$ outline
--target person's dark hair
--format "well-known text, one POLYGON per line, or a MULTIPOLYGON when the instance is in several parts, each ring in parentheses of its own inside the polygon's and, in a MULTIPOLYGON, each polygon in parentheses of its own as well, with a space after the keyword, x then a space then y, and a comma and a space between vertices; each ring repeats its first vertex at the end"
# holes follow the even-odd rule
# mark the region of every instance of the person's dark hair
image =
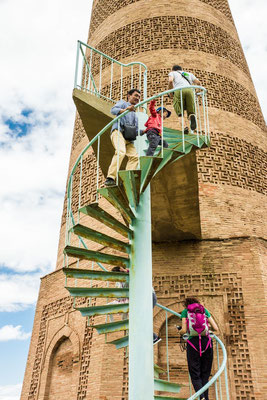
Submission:
POLYGON ((184 300, 183 304, 186 309, 188 305, 196 303, 199 303, 199 300, 196 298, 192 297, 188 297, 184 300))
POLYGON ((139 92, 137 93, 141 94, 140 90, 136 88, 131 88, 133 89, 130 89, 127 93, 128 98, 130 96, 135 92, 139 92))
POLYGON ((116 266, 112 268, 112 272, 120 272, 120 266, 116 266))
POLYGON ((182 67, 178 65, 174 65, 172 68, 173 71, 182 71, 182 67))

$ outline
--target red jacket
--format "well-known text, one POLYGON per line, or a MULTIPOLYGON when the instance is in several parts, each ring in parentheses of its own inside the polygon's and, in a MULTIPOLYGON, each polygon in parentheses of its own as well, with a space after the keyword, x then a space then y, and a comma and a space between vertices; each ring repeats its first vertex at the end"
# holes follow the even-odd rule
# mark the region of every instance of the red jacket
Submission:
POLYGON ((145 126, 148 128, 143 132, 145 133, 150 129, 154 128, 155 129, 159 130, 159 134, 161 135, 162 131, 162 121, 161 114, 156 112, 155 103, 157 101, 153 100, 150 102, 149 109, 151 116, 150 116, 145 124, 145 126))

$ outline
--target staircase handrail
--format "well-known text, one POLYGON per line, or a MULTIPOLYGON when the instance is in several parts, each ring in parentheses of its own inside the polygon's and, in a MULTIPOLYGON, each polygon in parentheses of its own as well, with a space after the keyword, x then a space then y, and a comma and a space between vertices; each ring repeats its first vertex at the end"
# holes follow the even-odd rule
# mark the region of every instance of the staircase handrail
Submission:
MULTIPOLYGON (((131 67, 131 81, 133 81, 133 66, 139 66, 139 85, 141 86, 142 67, 144 68, 143 75, 143 95, 145 100, 147 93, 147 73, 148 67, 143 63, 138 61, 132 62, 126 64, 119 61, 111 57, 99 50, 79 40, 77 42, 77 49, 76 62, 74 84, 75 88, 85 89, 90 92, 94 93, 99 96, 111 101, 116 102, 111 96, 113 80, 113 64, 118 64, 121 68, 121 78, 120 76, 121 84, 120 93, 122 99, 122 94, 123 68, 127 67, 131 67), (103 57, 104 58, 110 61, 112 66, 111 71, 110 93, 110 97, 104 96, 101 92, 101 84, 102 62, 103 57), (89 89, 85 88, 81 85, 78 85, 79 61, 79 51, 81 51, 83 57, 83 61, 87 68, 87 72, 91 80, 93 85, 94 91, 89 90, 91 86, 90 84, 89 89), (99 86, 98 90, 92 73, 92 53, 100 55, 100 67, 99 86), (82 46, 90 50, 90 60, 89 65, 85 54, 83 50, 82 46)), ((86 80, 86 74, 85 72, 85 82, 86 80)), ((80 79, 83 80, 83 78, 80 79)))
MULTIPOLYGON (((229 400, 229 392, 228 385, 227 370, 226 366, 227 362, 227 354, 226 349, 222 341, 213 333, 212 332, 212 337, 214 338, 216 342, 217 352, 218 370, 208 382, 207 384, 194 394, 190 396, 187 400, 194 400, 196 399, 215 383, 216 385, 217 380, 219 380, 223 372, 224 372, 225 379, 226 395, 226 399, 229 400), (223 355, 223 359, 221 363, 221 365, 219 365, 218 353, 218 345, 219 345, 222 351, 223 355)), ((168 312, 180 318, 181 318, 181 314, 174 311, 156 302, 156 306, 166 311, 166 322, 167 320, 167 312, 168 312)), ((217 391, 217 386, 216 389, 216 399, 218 398, 217 391)), ((167 353, 168 355, 168 351, 167 349, 167 353)), ((221 386, 220 389, 221 391, 221 386)))

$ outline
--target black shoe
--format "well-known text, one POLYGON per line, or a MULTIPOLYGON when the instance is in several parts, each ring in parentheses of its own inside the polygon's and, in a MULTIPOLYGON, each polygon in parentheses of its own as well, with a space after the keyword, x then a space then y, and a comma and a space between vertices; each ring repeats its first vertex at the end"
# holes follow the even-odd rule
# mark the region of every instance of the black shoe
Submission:
POLYGON ((191 114, 189 118, 190 122, 190 129, 194 131, 196 128, 196 118, 194 114, 191 114))
POLYGON ((157 336, 157 337, 153 339, 153 345, 154 345, 158 343, 162 340, 161 338, 157 336))
POLYGON ((104 182, 105 186, 116 186, 116 183, 114 179, 107 177, 106 181, 104 182))
POLYGON ((190 128, 186 127, 184 129, 184 134, 189 134, 189 129, 190 128))

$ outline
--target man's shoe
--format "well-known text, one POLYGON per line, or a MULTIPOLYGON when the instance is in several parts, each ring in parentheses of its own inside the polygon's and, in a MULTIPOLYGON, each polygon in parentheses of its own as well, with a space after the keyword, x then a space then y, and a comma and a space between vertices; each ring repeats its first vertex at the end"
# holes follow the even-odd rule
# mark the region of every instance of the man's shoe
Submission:
POLYGON ((191 114, 189 118, 190 122, 190 129, 194 131, 196 128, 196 118, 194 114, 191 114))
POLYGON ((162 340, 160 337, 156 337, 153 341, 153 345, 157 344, 158 343, 162 340))
POLYGON ((105 186, 116 186, 116 183, 114 179, 107 177, 106 181, 104 182, 105 186))
POLYGON ((184 129, 184 134, 189 134, 189 129, 190 128, 186 127, 184 129))

